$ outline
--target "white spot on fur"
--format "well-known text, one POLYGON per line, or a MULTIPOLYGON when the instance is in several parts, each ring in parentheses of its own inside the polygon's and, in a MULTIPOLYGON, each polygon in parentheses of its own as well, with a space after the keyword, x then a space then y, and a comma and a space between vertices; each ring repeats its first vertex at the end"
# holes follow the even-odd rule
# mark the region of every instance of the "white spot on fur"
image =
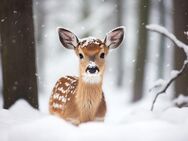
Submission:
POLYGON ((56 92, 53 96, 53 99, 58 99, 59 98, 59 94, 57 93, 56 92))
POLYGON ((59 91, 63 91, 64 90, 63 87, 58 87, 58 88, 59 91))
POLYGON ((76 89, 74 89, 73 92, 70 93, 74 95, 76 91, 76 89))
POLYGON ((65 86, 68 87, 70 84, 67 82, 65 82, 65 86))
POLYGON ((66 103, 67 99, 63 96, 62 95, 62 99, 61 99, 63 103, 66 103))
POLYGON ((52 107, 53 105, 53 108, 58 108, 56 109, 60 108, 60 110, 63 106, 62 105, 57 103, 53 103, 52 107))
POLYGON ((62 98, 62 96, 59 96, 58 100, 60 101, 62 98))

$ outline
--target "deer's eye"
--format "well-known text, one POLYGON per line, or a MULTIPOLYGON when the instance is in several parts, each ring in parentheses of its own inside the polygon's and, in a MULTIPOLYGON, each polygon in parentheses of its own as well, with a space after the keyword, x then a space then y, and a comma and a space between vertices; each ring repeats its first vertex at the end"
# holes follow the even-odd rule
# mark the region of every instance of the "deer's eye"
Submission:
POLYGON ((79 53, 79 58, 82 59, 83 59, 84 55, 83 57, 83 54, 79 53))
POLYGON ((100 54, 100 58, 104 59, 105 55, 106 54, 102 53, 100 54))

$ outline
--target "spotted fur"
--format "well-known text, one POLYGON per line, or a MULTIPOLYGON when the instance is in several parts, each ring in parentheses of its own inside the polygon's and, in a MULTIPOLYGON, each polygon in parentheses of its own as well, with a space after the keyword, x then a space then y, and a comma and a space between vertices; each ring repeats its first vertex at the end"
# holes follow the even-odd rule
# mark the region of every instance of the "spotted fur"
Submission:
POLYGON ((78 79, 77 77, 67 76, 65 77, 63 77, 59 79, 55 85, 55 87, 53 89, 52 94, 51 96, 49 106, 50 104, 50 112, 53 113, 57 114, 59 113, 63 114, 66 108, 66 105, 70 100, 71 102, 72 96, 73 98, 76 92, 76 87, 78 83, 78 79))
POLYGON ((79 77, 68 76, 60 78, 55 85, 53 89, 49 104, 49 110, 51 114, 55 114, 59 116, 68 121, 70 121, 75 124, 79 124, 83 122, 92 121, 100 118, 104 118, 106 111, 106 104, 104 96, 102 89, 102 84, 105 66, 105 56, 107 55, 110 48, 117 48, 123 40, 124 32, 124 27, 118 27, 108 33, 103 42, 102 40, 90 37, 80 40, 78 38, 75 34, 68 30, 63 28, 58 28, 59 38, 63 46, 68 49, 73 49, 78 57, 80 58, 80 62, 79 71, 80 72, 79 77))
POLYGON ((54 114, 59 116, 63 118, 68 121, 70 121, 74 124, 79 124, 82 122, 90 121, 91 120, 100 119, 104 117, 106 110, 106 106, 104 96, 102 92, 101 85, 97 86, 98 85, 89 85, 79 82, 79 81, 78 77, 67 76, 59 79, 55 85, 53 89, 49 104, 50 105, 49 110, 51 114, 54 114), (80 91, 80 93, 77 92, 80 91))

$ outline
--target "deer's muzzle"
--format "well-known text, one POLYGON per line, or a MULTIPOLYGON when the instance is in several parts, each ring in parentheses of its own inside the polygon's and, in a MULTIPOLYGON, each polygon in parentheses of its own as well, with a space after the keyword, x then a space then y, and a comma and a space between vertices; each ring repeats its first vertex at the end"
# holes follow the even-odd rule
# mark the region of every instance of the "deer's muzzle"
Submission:
POLYGON ((94 74, 99 72, 99 69, 95 63, 96 62, 93 62, 91 61, 86 69, 86 73, 94 74))

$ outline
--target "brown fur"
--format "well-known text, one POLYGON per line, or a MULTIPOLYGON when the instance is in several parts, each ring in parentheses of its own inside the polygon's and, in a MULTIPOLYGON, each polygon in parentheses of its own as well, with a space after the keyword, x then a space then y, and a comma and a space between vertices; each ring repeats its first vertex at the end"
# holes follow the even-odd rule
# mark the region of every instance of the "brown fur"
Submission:
POLYGON ((108 49, 107 48, 104 44, 100 43, 99 45, 94 44, 90 44, 86 47, 82 47, 80 43, 79 47, 75 49, 76 54, 82 53, 84 55, 84 59, 80 61, 80 78, 68 76, 60 78, 53 89, 52 96, 51 95, 49 106, 50 104, 49 110, 51 114, 54 114, 59 116, 75 124, 80 124, 80 123, 94 120, 97 118, 104 118, 106 111, 106 104, 104 96, 102 89, 102 81, 105 65, 105 60, 99 57, 102 52, 106 54, 108 53, 108 49), (95 84, 89 84, 83 81, 81 78, 89 62, 89 57, 91 56, 95 56, 95 62, 98 66, 100 69, 101 76, 101 80, 99 83, 95 84))
POLYGON ((82 122, 85 122, 94 120, 99 117, 102 118, 105 116, 106 109, 106 105, 103 93, 101 88, 101 84, 99 85, 94 85, 86 84, 82 82, 79 83, 77 78, 68 76, 60 79, 56 84, 53 90, 49 105, 50 105, 50 109, 49 110, 51 114, 54 114, 59 116, 65 119, 70 121, 75 124, 78 124, 82 122), (62 87, 69 91, 67 91, 68 93, 60 91, 62 87), (62 96, 66 97, 66 102, 62 102, 62 96), (58 108, 53 107, 53 104, 57 104, 62 106, 56 107, 58 108), (67 88, 65 85, 66 82, 70 84, 67 88), (54 95, 56 95, 59 94, 59 97, 54 98, 54 95), (71 78, 71 80, 67 80, 67 78, 71 78), (75 81, 71 83, 72 80, 77 80, 75 81), (70 86, 75 86, 73 87, 70 86))
POLYGON ((59 28, 58 30, 59 38, 63 46, 68 49, 74 49, 75 52, 80 59, 80 64, 79 69, 80 73, 78 78, 70 76, 64 77, 58 80, 58 81, 53 89, 49 104, 49 110, 51 114, 55 114, 75 124, 79 124, 83 122, 92 121, 98 118, 104 118, 106 111, 106 104, 104 96, 102 89, 102 85, 103 77, 105 66, 105 58, 110 48, 117 48, 123 40, 124 34, 124 27, 118 27, 108 32, 104 40, 104 41, 94 38, 90 37, 85 39, 79 40, 75 34, 68 30, 64 28, 59 28))
POLYGON ((79 92, 76 97, 76 103, 77 103, 80 115, 80 121, 83 122, 93 120, 95 119, 98 109, 103 97, 102 93, 101 84, 99 85, 94 85, 82 83, 79 83, 78 86, 78 90, 79 92))

